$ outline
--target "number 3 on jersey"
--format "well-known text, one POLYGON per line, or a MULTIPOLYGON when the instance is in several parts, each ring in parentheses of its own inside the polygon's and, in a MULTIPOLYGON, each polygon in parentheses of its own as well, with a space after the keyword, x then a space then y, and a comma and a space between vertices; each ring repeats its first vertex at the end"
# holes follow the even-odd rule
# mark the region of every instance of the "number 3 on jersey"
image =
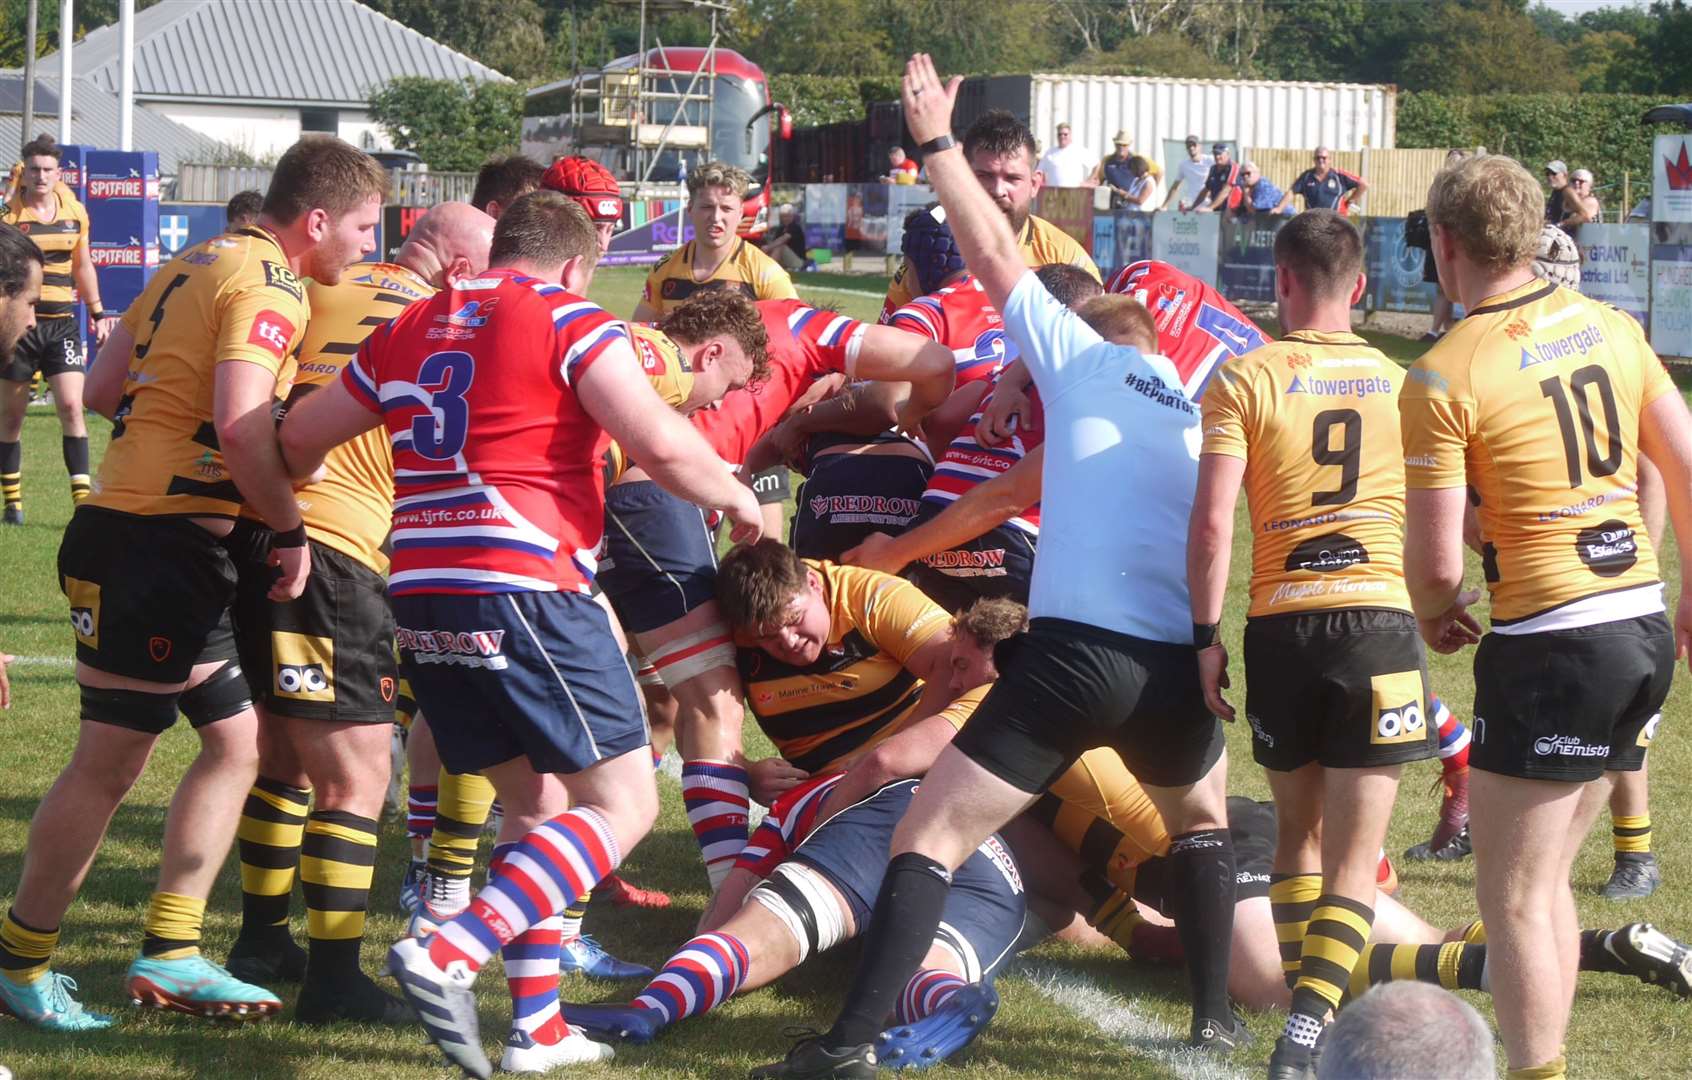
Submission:
POLYGON ((468 406, 465 397, 474 380, 475 364, 472 355, 461 351, 442 351, 428 356, 419 368, 418 387, 429 395, 430 412, 413 417, 411 429, 414 450, 423 457, 433 460, 451 460, 462 451, 467 440, 468 406))

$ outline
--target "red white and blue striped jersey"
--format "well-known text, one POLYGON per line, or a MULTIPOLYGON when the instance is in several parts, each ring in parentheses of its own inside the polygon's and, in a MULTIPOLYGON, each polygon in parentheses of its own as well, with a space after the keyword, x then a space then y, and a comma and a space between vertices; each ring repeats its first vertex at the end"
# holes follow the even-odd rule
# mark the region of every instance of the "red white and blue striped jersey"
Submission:
MULTIPOLYGON (((976 438, 976 427, 993 396, 992 390, 988 391, 977 410, 949 445, 937 463, 921 500, 943 508, 977 485, 1005 473, 1044 440, 1044 417, 1038 392, 1031 384, 1027 389, 1031 416, 1030 423, 1025 427, 1018 425, 1011 438, 999 446, 985 447, 976 438)), ((1006 522, 1036 537, 1039 533, 1040 507, 1037 502, 1006 522)), ((996 374, 991 381, 995 386, 999 378, 996 374)))
POLYGON ((766 432, 777 424, 815 380, 831 372, 845 372, 848 352, 865 328, 859 320, 790 299, 756 301, 768 338, 769 377, 761 383, 729 392, 717 408, 700 410, 689 418, 725 463, 739 465, 752 445, 766 432))
POLYGON ((952 350, 955 362, 955 386, 990 379, 1016 358, 1015 346, 1005 335, 1002 319, 973 275, 966 277, 935 292, 915 299, 899 309, 886 321, 888 325, 916 333, 942 344, 952 350))
POLYGON ((764 879, 799 846, 821 822, 819 818, 823 804, 845 774, 841 772, 833 772, 808 779, 780 796, 749 839, 736 861, 735 868, 750 871, 764 879))
POLYGON ((1270 340, 1250 319, 1211 286, 1163 261, 1143 260, 1122 268, 1106 284, 1106 292, 1131 295, 1151 312, 1159 335, 1159 352, 1174 365, 1188 397, 1197 402, 1220 361, 1249 352, 1270 340))
POLYGON ((354 398, 381 415, 391 441, 396 475, 389 591, 394 595, 421 593, 479 594, 524 591, 588 591, 603 526, 603 477, 598 463, 609 438, 575 397, 576 380, 594 363, 619 346, 634 363, 625 324, 563 287, 505 270, 492 270, 414 304, 368 337, 341 377, 354 398))

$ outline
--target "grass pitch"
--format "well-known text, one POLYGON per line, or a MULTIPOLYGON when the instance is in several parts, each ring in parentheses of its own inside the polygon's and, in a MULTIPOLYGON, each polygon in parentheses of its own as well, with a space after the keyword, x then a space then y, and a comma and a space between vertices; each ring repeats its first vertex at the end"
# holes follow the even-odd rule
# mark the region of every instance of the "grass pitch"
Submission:
MULTIPOLYGON (((163 736, 151 764, 118 816, 80 899, 68 913, 56 967, 81 981, 81 997, 90 1007, 119 1015, 113 1030, 66 1038, 0 1018, 0 1062, 21 1079, 254 1078, 270 1080, 412 1079, 452 1075, 418 1030, 349 1026, 317 1030, 279 1021, 238 1028, 132 1009, 122 994, 121 977, 139 944, 141 915, 152 886, 166 804, 197 743, 185 723, 163 736)), ((1256 1044, 1222 1065, 1193 1060, 1173 1047, 1188 1017, 1184 979, 1178 971, 1133 967, 1119 954, 1048 944, 1030 954, 998 983, 1005 1002, 996 1022, 945 1074, 992 1078, 1261 1076, 1280 1016, 1253 1017, 1256 1044)), ((26 527, 0 530, 0 649, 20 656, 10 675, 16 703, 0 724, 0 898, 15 888, 31 813, 75 745, 78 699, 70 668, 71 638, 55 574, 55 553, 70 507, 52 412, 37 409, 24 427, 26 527)), ((850 945, 707 1017, 685 1023, 650 1047, 621 1048, 612 1064, 572 1070, 571 1076, 730 1077, 786 1052, 788 1024, 827 1024, 858 956, 850 945)), ((1655 897, 1617 905, 1597 897, 1612 859, 1607 817, 1600 820, 1575 870, 1575 888, 1584 926, 1606 927, 1647 918, 1682 938, 1692 938, 1692 857, 1680 810, 1692 801, 1691 756, 1682 733, 1689 702, 1685 673, 1678 678, 1652 758, 1655 844, 1667 880, 1655 897)), ((1682 1074, 1692 1046, 1691 1004, 1623 976, 1584 976, 1567 1042, 1572 1075, 1642 1078, 1682 1074)), ((595 906, 587 929, 619 955, 656 966, 689 934, 706 898, 702 871, 675 780, 660 778, 665 807, 659 825, 623 867, 634 881, 671 892, 675 907, 643 916, 595 906)), ((1471 862, 1400 865, 1401 899, 1437 925, 1456 925, 1474 916, 1471 862)), ((386 945, 404 931, 393 903, 406 856, 402 822, 384 823, 365 960, 374 972, 386 945)), ((1387 850, 1396 853, 1429 835, 1439 800, 1426 792, 1439 770, 1427 762, 1407 772, 1387 850)), ((882 282, 805 275, 799 285, 809 298, 867 318, 879 309, 882 282)), ((206 928, 207 953, 221 960, 239 925, 239 872, 232 852, 211 903, 206 928)), ((1249 529, 1239 529, 1225 629, 1234 657, 1235 703, 1243 701, 1240 642, 1249 562, 1249 529)), ((1437 691, 1466 719, 1472 704, 1471 654, 1430 658, 1437 691)), ((511 1010, 497 964, 479 983, 484 1043, 492 1047, 505 1032, 511 1010)), ((1267 797, 1243 724, 1230 727, 1233 791, 1267 797)), ((631 312, 641 283, 639 270, 605 270, 592 294, 612 311, 631 312)), ((635 990, 566 977, 565 1000, 604 1000, 635 990)), ((1396 337, 1376 342, 1404 363, 1423 347, 1396 337)), ((110 425, 91 417, 94 458, 104 451, 110 425)), ((1665 578, 1677 582, 1680 571, 1671 550, 1663 557, 1665 578)), ((1488 998, 1469 993, 1470 1000, 1491 1018, 1488 998)), ((749 751, 762 740, 748 724, 749 751)), ((296 901, 296 931, 305 936, 296 901)))

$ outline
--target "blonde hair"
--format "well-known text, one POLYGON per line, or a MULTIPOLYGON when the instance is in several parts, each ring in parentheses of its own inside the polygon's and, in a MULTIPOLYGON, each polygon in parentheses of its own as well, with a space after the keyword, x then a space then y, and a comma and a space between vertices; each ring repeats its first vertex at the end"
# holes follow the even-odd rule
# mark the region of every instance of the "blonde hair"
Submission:
POLYGON ((1138 349, 1143 353, 1156 353, 1158 349, 1158 337, 1155 322, 1149 311, 1133 297, 1120 294, 1105 293, 1086 300, 1076 311, 1080 318, 1102 337, 1113 343, 1129 345, 1138 349))
POLYGON ((738 198, 744 198, 751 184, 751 176, 744 170, 725 162, 711 161, 703 164, 688 174, 687 187, 690 204, 703 188, 712 187, 727 188, 738 198))
POLYGON ((1529 265, 1536 255, 1544 219, 1543 196, 1537 180, 1518 161, 1502 155, 1469 157, 1438 172, 1428 193, 1427 210, 1429 225, 1449 230, 1466 256, 1482 268, 1496 273, 1529 265))
POLYGON ((1028 612, 1025 606, 1009 599, 984 597, 978 599, 967 609, 957 614, 952 621, 953 630, 967 635, 980 647, 990 649, 999 642, 1028 629, 1028 612))

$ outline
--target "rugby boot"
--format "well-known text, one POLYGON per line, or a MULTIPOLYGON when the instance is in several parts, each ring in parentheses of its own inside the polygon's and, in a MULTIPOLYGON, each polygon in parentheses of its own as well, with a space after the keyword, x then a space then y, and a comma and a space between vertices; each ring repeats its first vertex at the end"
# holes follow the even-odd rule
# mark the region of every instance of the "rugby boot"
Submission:
POLYGON ((1404 852, 1404 858, 1409 861, 1419 861, 1431 859, 1449 861, 1466 857, 1473 850, 1468 841, 1468 794, 1469 766, 1464 766, 1440 777, 1436 782, 1442 792, 1439 820, 1431 837, 1427 842, 1413 846, 1404 852))
POLYGON ((340 975, 331 980, 320 979, 306 982, 296 1003, 293 1018, 296 1022, 311 1025, 324 1025, 346 1021, 388 1024, 410 1024, 411 1012, 404 1001, 385 991, 361 971, 353 975, 340 975))
POLYGON ((1668 989, 1683 997, 1692 996, 1692 949, 1657 929, 1651 923, 1633 923, 1609 935, 1604 947, 1642 981, 1668 989))
POLYGON ((9 504, 4 507, 3 514, 0 514, 0 524, 22 526, 25 522, 23 509, 21 504, 9 504))
POLYGON ((897 1070, 909 1069, 918 1070, 925 1069, 944 1061, 972 1042, 993 1018, 999 1006, 999 996, 991 986, 967 985, 958 990, 932 1013, 915 1022, 886 1030, 876 1040, 876 1055, 880 1065, 897 1070))
POLYGON ((633 907, 654 910, 668 908, 671 904, 671 897, 662 891, 640 887, 614 872, 600 882, 593 890, 593 899, 607 898, 617 908, 633 907))
POLYGON ((1278 1039, 1270 1059, 1267 1073, 1269 1080, 1315 1080, 1318 1056, 1314 1050, 1283 1036, 1278 1039))
POLYGON ((574 1028, 579 1028, 595 1039, 625 1042, 641 1045, 651 1042, 665 1027, 664 1017, 657 1010, 621 1003, 599 1004, 564 1004, 562 1008, 566 1021, 574 1028))
POLYGON ((1635 899, 1650 896, 1656 891, 1661 882, 1660 870, 1653 853, 1616 852, 1612 875, 1599 892, 1604 898, 1614 900, 1635 899))
POLYGON ((304 978, 307 956, 306 950, 297 944, 288 933, 280 933, 272 940, 264 940, 244 935, 238 937, 226 959, 224 966, 229 973, 241 981, 258 985, 281 982, 291 984, 304 978))
POLYGON ((1254 1038, 1239 1015, 1230 1015, 1231 1026, 1224 1026, 1222 1021, 1208 1017, 1195 1017, 1187 1045, 1202 1051, 1225 1055, 1250 1045, 1254 1038))
POLYGON ((596 978, 613 979, 650 979, 656 974, 653 969, 639 964, 623 961, 609 953, 592 936, 582 935, 561 946, 560 971, 568 973, 577 973, 596 978))
POLYGON ((50 970, 28 984, 21 985, 0 974, 0 1014, 11 1015, 25 1022, 49 1031, 68 1032, 99 1030, 110 1027, 114 1021, 111 1016, 87 1011, 71 996, 78 988, 74 979, 50 970))
POLYGON ((811 1031, 793 1030, 788 1033, 798 1039, 782 1061, 763 1066, 752 1071, 750 1080, 873 1080, 877 1071, 877 1058, 873 1043, 832 1049, 823 1043, 824 1034, 811 1031))
POLYGON ((450 878, 426 871, 419 882, 419 903, 413 913, 408 932, 412 938, 422 938, 430 936, 444 923, 454 918, 468 907, 471 900, 469 879, 450 878))
POLYGON ((484 1080, 491 1076, 492 1064, 479 1043, 479 1021, 473 989, 475 975, 463 961, 453 961, 445 971, 435 965, 425 942, 406 937, 390 948, 387 962, 389 973, 396 979, 405 998, 421 1022, 427 1035, 450 1062, 469 1076, 484 1080))
POLYGON ((425 860, 413 858, 409 863, 402 877, 399 893, 398 904, 400 910, 407 915, 414 914, 422 901, 422 886, 424 877, 427 872, 427 864, 425 860))
POLYGON ((501 1072, 523 1074, 538 1074, 550 1072, 562 1066, 609 1061, 615 1056, 611 1046, 595 1041, 573 1027, 565 1038, 554 1044, 544 1044, 536 1041, 527 1033, 514 1028, 506 1040, 499 1066, 501 1072))
POLYGON ((281 1008, 281 1001, 269 991, 236 978, 228 970, 198 954, 175 959, 138 957, 131 965, 126 976, 126 987, 133 1003, 140 1006, 179 1011, 190 1015, 237 1020, 260 1019, 277 1014, 281 1008))

